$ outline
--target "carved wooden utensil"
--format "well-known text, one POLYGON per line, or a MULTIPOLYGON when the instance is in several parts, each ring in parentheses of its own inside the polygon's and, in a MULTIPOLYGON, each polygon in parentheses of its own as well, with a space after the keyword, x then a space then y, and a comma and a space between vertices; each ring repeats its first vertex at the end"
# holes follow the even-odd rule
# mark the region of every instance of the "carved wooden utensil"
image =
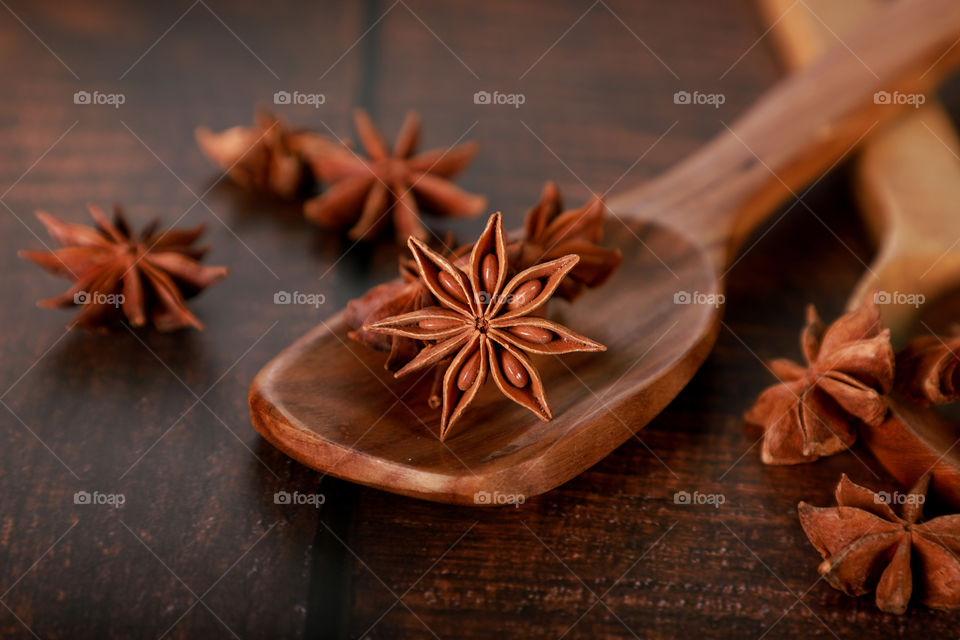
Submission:
POLYGON ((768 93, 731 128, 662 177, 609 202, 618 219, 609 223, 607 242, 622 249, 625 262, 604 287, 559 310, 564 324, 607 345, 609 351, 538 362, 555 418, 546 424, 488 387, 476 399, 458 434, 442 443, 437 439, 439 415, 425 405, 430 375, 418 383, 394 380, 382 367, 383 355, 351 343, 342 313, 328 319, 277 356, 256 377, 249 392, 253 424, 269 442, 308 466, 353 481, 411 496, 460 504, 496 504, 496 492, 532 496, 553 488, 593 465, 650 421, 680 391, 706 357, 719 332, 720 308, 695 302, 723 292, 725 271, 744 236, 791 192, 831 166, 877 122, 898 113, 896 106, 874 104, 873 93, 879 90, 924 91, 960 60, 960 47, 951 47, 960 33, 960 6, 953 0, 915 0, 882 10, 847 40, 860 59, 837 47, 816 65, 784 81, 768 93), (876 75, 864 71, 864 61, 876 75))
MULTIPOLYGON (((879 246, 875 259, 859 281, 847 305, 853 310, 876 291, 889 300, 880 311, 896 346, 902 347, 912 334, 925 333, 927 328, 916 326, 920 307, 910 304, 897 304, 894 294, 923 295, 928 302, 960 286, 960 137, 940 103, 932 97, 914 113, 898 120, 863 145, 855 169, 856 189, 864 220, 879 246)), ((929 470, 935 492, 960 507, 960 428, 929 410, 918 409, 896 399, 892 403, 892 416, 879 428, 861 430, 862 439, 874 455, 905 487, 910 487, 929 470)), ((805 4, 784 0, 761 0, 760 5, 786 65, 794 71, 813 62, 839 37, 844 37, 883 4, 877 0, 805 0, 805 4)))

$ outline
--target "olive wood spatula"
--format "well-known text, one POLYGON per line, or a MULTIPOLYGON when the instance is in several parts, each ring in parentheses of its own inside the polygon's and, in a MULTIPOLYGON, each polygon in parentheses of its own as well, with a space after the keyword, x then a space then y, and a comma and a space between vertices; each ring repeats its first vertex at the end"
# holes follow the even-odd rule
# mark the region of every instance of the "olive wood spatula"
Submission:
MULTIPOLYGON (((926 328, 917 325, 921 299, 929 302, 960 285, 960 137, 939 101, 931 96, 925 103, 865 142, 855 166, 856 188, 862 216, 878 245, 877 255, 856 286, 847 306, 852 310, 876 293, 885 325, 891 328, 894 345, 901 348, 912 334, 926 334, 926 328)), ((864 443, 887 470, 905 487, 911 487, 924 473, 931 471, 933 490, 960 507, 960 427, 932 412, 893 398, 890 417, 879 428, 862 430, 864 443)), ((785 64, 793 71, 811 63, 832 44, 884 4, 876 0, 807 0, 801 4, 786 0, 761 0, 760 5, 785 64)))
POLYGON ((350 342, 342 312, 322 322, 269 362, 254 379, 249 396, 253 424, 267 440, 303 464, 345 479, 405 495, 458 504, 498 504, 497 494, 533 496, 555 487, 595 464, 646 424, 670 402, 701 365, 718 336, 720 307, 696 302, 724 292, 724 273, 744 237, 793 191, 833 165, 877 123, 901 111, 895 106, 874 104, 876 90, 924 92, 960 61, 960 47, 951 46, 960 34, 960 5, 954 0, 915 0, 882 10, 847 40, 859 59, 840 46, 830 51, 821 62, 777 84, 731 127, 665 175, 608 203, 615 216, 608 224, 607 241, 625 255, 620 269, 603 288, 588 292, 574 305, 554 309, 564 324, 607 345, 608 352, 537 361, 555 418, 547 423, 497 394, 490 384, 475 399, 454 437, 439 441, 439 412, 428 408, 429 374, 419 382, 397 381, 382 367, 383 355, 350 342))

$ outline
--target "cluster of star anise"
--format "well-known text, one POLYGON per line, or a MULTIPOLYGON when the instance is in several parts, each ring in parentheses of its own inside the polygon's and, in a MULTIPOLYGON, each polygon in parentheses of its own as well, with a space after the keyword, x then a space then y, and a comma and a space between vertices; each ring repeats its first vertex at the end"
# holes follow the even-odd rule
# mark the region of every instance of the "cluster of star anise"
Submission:
POLYGON ((420 118, 414 111, 408 114, 392 147, 388 145, 365 111, 358 109, 354 113, 355 126, 365 155, 358 153, 347 143, 309 130, 291 130, 283 119, 263 111, 256 115, 254 127, 233 127, 217 134, 205 128, 197 128, 196 139, 203 152, 241 187, 289 199, 306 197, 302 208, 307 219, 325 228, 346 230, 352 240, 374 240, 392 225, 397 241, 404 244, 409 236, 424 239, 429 235, 420 220, 421 208, 440 216, 457 217, 480 215, 486 208, 486 198, 466 192, 449 181, 469 164, 476 152, 476 143, 469 142, 452 148, 417 152, 421 126, 420 118), (326 189, 318 195, 311 194, 318 184, 326 189))
POLYGON ((430 404, 441 405, 441 439, 445 439, 489 374, 505 395, 545 420, 551 418, 540 377, 527 354, 557 354, 579 351, 603 350, 602 346, 542 317, 544 306, 553 295, 572 301, 587 288, 599 286, 610 276, 622 260, 619 251, 601 247, 606 207, 597 196, 582 208, 564 211, 557 186, 547 183, 540 201, 528 213, 524 236, 508 241, 498 212, 492 216, 476 244, 436 251, 415 237, 409 242, 413 259, 400 261, 401 279, 378 286, 348 304, 346 317, 353 330, 349 337, 369 347, 389 352, 385 366, 400 376, 435 366, 435 382, 430 404))
POLYGON ((896 393, 921 406, 951 402, 960 399, 960 336, 926 336, 915 339, 894 356, 889 331, 883 328, 877 306, 871 300, 825 327, 811 305, 807 312, 807 323, 801 335, 801 344, 806 366, 784 359, 774 360, 768 365, 780 381, 763 392, 745 417, 748 423, 760 425, 764 430, 761 454, 765 464, 792 464, 806 462, 847 449, 856 441, 858 428, 875 428, 883 423, 888 414, 890 393, 896 393))
MULTIPOLYGON (((768 366, 781 381, 762 392, 745 419, 764 428, 761 456, 765 464, 792 464, 806 462, 847 449, 855 442, 859 429, 882 429, 889 419, 903 420, 902 403, 912 403, 917 409, 913 420, 930 406, 960 400, 960 331, 951 336, 930 335, 916 338, 895 355, 890 342, 890 331, 883 328, 878 308, 871 300, 825 327, 812 306, 807 309, 807 322, 800 339, 806 366, 784 359, 772 361, 768 366)), ((923 476, 904 498, 901 516, 894 511, 885 496, 855 484, 843 476, 836 490, 837 508, 817 508, 801 501, 798 507, 803 530, 824 559, 818 570, 832 586, 856 597, 875 589, 877 606, 885 612, 903 614, 911 597, 934 609, 960 608, 960 515, 944 516, 920 523, 923 504, 931 477, 923 476)))

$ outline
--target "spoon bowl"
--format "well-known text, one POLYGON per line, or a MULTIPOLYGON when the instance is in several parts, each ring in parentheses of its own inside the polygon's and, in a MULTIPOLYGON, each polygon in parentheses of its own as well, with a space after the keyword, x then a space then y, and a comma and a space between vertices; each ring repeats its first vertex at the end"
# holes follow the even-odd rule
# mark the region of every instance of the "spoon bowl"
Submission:
POLYGON ((607 352, 538 359, 554 418, 545 423, 496 393, 492 384, 483 390, 446 442, 439 441, 439 413, 425 404, 432 374, 411 382, 397 381, 382 367, 383 355, 350 342, 342 313, 330 318, 282 352, 259 373, 249 390, 253 425, 269 442, 310 467, 356 482, 415 497, 459 504, 495 505, 540 494, 583 472, 637 432, 671 401, 704 361, 718 334, 725 273, 743 239, 795 189, 832 167, 879 122, 895 116, 902 108, 873 101, 874 93, 881 90, 926 91, 960 60, 960 47, 952 47, 960 31, 960 8, 954 0, 917 0, 885 8, 846 41, 857 56, 838 46, 818 64, 780 83, 722 135, 660 178, 610 201, 607 244, 620 248, 625 259, 615 275, 601 290, 587 292, 575 305, 550 304, 561 323, 608 346, 607 352))
POLYGON ((606 353, 535 357, 555 419, 545 423, 526 409, 504 399, 493 384, 485 386, 467 412, 457 433, 441 443, 439 412, 426 406, 433 373, 397 379, 383 368, 384 355, 349 340, 343 312, 326 321, 282 353, 259 374, 250 398, 258 429, 272 444, 306 465, 354 481, 416 497, 473 504, 475 495, 535 495, 554 487, 599 460, 633 434, 637 425, 651 420, 687 382, 707 354, 715 338, 717 309, 703 304, 674 304, 677 293, 717 293, 715 273, 700 248, 670 229, 654 223, 607 221, 607 244, 620 248, 625 260, 603 288, 588 291, 575 303, 551 302, 551 317, 607 345, 606 353), (342 372, 337 376, 318 375, 324 370, 342 372), (635 294, 639 282, 643 285, 642 295, 635 294))

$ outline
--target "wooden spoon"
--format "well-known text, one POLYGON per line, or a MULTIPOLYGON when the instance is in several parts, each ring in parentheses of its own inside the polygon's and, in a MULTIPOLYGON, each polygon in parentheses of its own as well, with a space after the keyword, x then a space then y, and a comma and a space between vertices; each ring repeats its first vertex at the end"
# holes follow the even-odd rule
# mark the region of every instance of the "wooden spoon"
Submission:
POLYGON ((610 282, 571 305, 555 309, 564 324, 607 345, 607 353, 543 359, 538 362, 555 418, 546 424, 486 386, 464 418, 457 435, 439 442, 439 413, 425 404, 431 376, 416 383, 395 379, 381 367, 385 356, 350 342, 342 312, 324 322, 283 351, 258 374, 249 391, 253 425, 268 441, 304 464, 342 478, 410 496, 461 504, 495 504, 548 491, 593 465, 650 421, 683 387, 705 359, 720 329, 720 307, 707 303, 724 291, 723 275, 743 238, 787 196, 835 163, 877 123, 901 111, 894 106, 873 104, 876 90, 926 91, 960 60, 960 47, 951 47, 960 33, 960 6, 953 0, 917 0, 886 8, 848 40, 860 59, 837 47, 822 62, 778 84, 731 128, 665 175, 609 203, 618 218, 608 224, 608 244, 621 248, 625 261, 610 282))
MULTIPOLYGON (((858 283, 847 305, 852 310, 876 293, 886 327, 890 327, 894 344, 901 347, 911 336, 926 333, 926 327, 916 327, 921 305, 896 302, 912 299, 929 302, 960 285, 960 137, 938 100, 931 98, 914 113, 895 122, 864 145, 855 166, 856 189, 863 216, 879 247, 875 258, 858 283)), ((960 507, 960 428, 931 411, 916 408, 901 399, 893 399, 890 418, 878 429, 864 429, 861 437, 877 459, 905 487, 910 487, 929 470, 935 492, 960 507)), ((784 0, 761 0, 760 5, 786 65, 795 70, 813 62, 838 37, 844 37, 863 19, 879 10, 879 0, 805 0, 805 4, 784 0)))

